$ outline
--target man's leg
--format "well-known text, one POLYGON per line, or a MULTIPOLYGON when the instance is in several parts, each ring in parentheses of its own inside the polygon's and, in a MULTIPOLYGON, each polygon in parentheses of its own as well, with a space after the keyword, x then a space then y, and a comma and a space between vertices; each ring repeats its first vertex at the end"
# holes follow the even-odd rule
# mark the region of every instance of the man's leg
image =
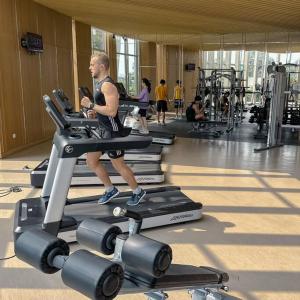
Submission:
POLYGON ((182 100, 181 101, 180 105, 181 113, 181 118, 183 118, 183 112, 184 104, 182 100))
POLYGON ((104 185, 106 190, 104 194, 100 198, 98 202, 100 204, 104 204, 108 202, 119 194, 119 193, 118 189, 114 187, 112 183, 106 170, 100 162, 99 159, 103 153, 99 152, 89 152, 91 153, 87 153, 87 157, 86 161, 89 168, 93 171, 104 185))
POLYGON ((160 123, 160 111, 157 111, 157 121, 159 125, 160 123))
POLYGON ((102 153, 100 152, 89 152, 91 153, 87 153, 87 157, 86 161, 88 166, 98 177, 104 185, 105 187, 109 186, 113 186, 112 185, 111 181, 107 172, 101 163, 100 164, 99 158, 101 157, 102 153))
POLYGON ((139 202, 143 199, 146 194, 146 193, 143 189, 139 187, 135 179, 134 175, 132 171, 126 164, 123 157, 118 157, 120 158, 111 159, 112 163, 114 167, 120 174, 130 187, 132 189, 133 193, 132 197, 127 201, 127 205, 133 206, 139 204, 139 202))
POLYGON ((163 119, 162 124, 165 125, 165 111, 162 112, 163 119))
POLYGON ((146 132, 148 132, 148 126, 146 117, 142 117, 141 120, 142 118, 143 125, 146 132))
POLYGON ((176 104, 175 108, 176 116, 176 120, 178 117, 178 113, 179 113, 178 109, 178 105, 176 104))
POLYGON ((128 167, 124 161, 124 157, 118 157, 120 158, 112 159, 111 160, 113 166, 116 170, 128 184, 132 190, 135 190, 138 186, 133 173, 131 169, 128 167))

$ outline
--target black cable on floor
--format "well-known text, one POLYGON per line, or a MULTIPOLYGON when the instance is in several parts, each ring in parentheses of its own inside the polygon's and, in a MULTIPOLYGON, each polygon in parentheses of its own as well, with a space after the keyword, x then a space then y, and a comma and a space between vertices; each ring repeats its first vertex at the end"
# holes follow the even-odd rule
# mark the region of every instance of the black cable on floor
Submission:
POLYGON ((0 261, 8 260, 13 258, 17 255, 13 255, 13 256, 2 258, 0 258, 0 261))
POLYGON ((13 192, 15 193, 17 192, 21 192, 22 190, 20 186, 12 186, 12 187, 5 189, 0 190, 0 197, 4 197, 8 195, 13 192))

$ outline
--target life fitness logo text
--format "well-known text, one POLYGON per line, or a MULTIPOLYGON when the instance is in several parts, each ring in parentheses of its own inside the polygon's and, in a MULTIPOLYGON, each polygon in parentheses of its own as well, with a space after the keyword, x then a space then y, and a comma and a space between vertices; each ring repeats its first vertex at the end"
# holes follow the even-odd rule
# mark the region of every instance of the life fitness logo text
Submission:
POLYGON ((65 152, 69 154, 73 152, 74 150, 73 146, 68 145, 68 146, 65 147, 65 152))

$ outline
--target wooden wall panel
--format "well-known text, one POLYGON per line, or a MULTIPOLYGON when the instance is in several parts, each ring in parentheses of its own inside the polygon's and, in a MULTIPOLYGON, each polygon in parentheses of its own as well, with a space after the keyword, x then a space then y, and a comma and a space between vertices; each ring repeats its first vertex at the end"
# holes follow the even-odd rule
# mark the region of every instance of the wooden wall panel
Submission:
POLYGON ((117 80, 117 67, 116 48, 116 40, 117 39, 113 38, 113 34, 109 33, 107 33, 106 44, 106 50, 108 57, 109 55, 110 63, 110 75, 112 79, 117 80))
MULTIPOLYGON (((167 49, 167 76, 166 80, 168 89, 168 95, 169 99, 173 98, 174 91, 174 87, 176 83, 176 80, 180 79, 179 78, 179 50, 178 46, 168 46, 167 49)), ((169 110, 172 110, 174 106, 173 105, 169 105, 169 110)))
POLYGON ((167 79, 167 46, 161 44, 157 44, 156 47, 156 67, 157 65, 156 72, 156 81, 157 79, 156 85, 158 85, 161 79, 167 79))
POLYGON ((71 49, 61 48, 57 48, 57 52, 58 80, 58 86, 63 89, 65 93, 73 104, 74 106, 74 95, 73 74, 73 64, 72 51, 71 49))
POLYGON ((53 90, 58 88, 57 64, 56 47, 46 43, 43 55, 41 57, 41 95, 40 102, 42 107, 41 109, 41 113, 43 125, 43 138, 51 137, 55 129, 55 126, 48 113, 46 112, 44 103, 42 101, 42 96, 46 94, 50 96, 53 100, 54 98, 52 92, 53 90))
POLYGON ((146 78, 150 80, 151 84, 151 90, 150 97, 151 99, 155 99, 155 95, 154 93, 157 80, 156 79, 156 44, 151 42, 140 42, 140 75, 141 79, 145 77, 146 78))
POLYGON ((55 14, 56 42, 57 49, 58 83, 58 87, 62 88, 73 104, 74 104, 74 94, 73 73, 73 69, 72 36, 72 19, 66 16, 57 13, 55 14))
POLYGON ((0 68, 0 159, 2 156, 3 148, 4 136, 3 127, 2 129, 3 119, 4 112, 3 105, 3 98, 2 81, 2 73, 0 68))
MULTIPOLYGON (((43 55, 40 56, 40 68, 41 90, 41 97, 46 94, 53 98, 52 95, 52 90, 58 88, 57 60, 56 52, 55 39, 55 12, 48 9, 42 6, 38 6, 38 30, 43 37, 44 50, 43 55)), ((40 98, 41 106, 41 111, 43 134, 43 138, 51 137, 55 129, 55 126, 48 113, 46 112, 44 104, 40 98)))
POLYGON ((19 148, 25 143, 24 124, 21 87, 21 82, 19 58, 19 40, 17 34, 16 20, 15 1, 9 0, 2 0, 0 3, 0 25, 2 29, 0 32, 0 43, 2 46, 0 47, 1 85, 1 95, 0 100, 2 129, 1 140, 1 156, 5 155, 10 149, 19 148))
POLYGON ((200 64, 199 51, 183 49, 183 65, 181 59, 181 49, 177 46, 167 46, 167 79, 169 99, 173 97, 173 90, 177 79, 181 79, 179 74, 183 74, 182 79, 185 90, 185 99, 186 103, 193 101, 195 94, 196 90, 195 88, 197 84, 197 74, 198 76, 197 68, 200 64), (184 71, 184 65, 189 63, 193 63, 197 66, 195 71, 184 71))
MULTIPOLYGON (((75 22, 76 30, 76 42, 77 62, 78 82, 78 86, 87 86, 93 92, 93 84, 91 74, 89 70, 90 59, 92 50, 91 47, 91 26, 80 22, 75 22)), ((76 90, 75 93, 79 93, 76 90)))
POLYGON ((188 50, 184 50, 183 54, 183 65, 190 63, 195 63, 196 67, 194 71, 183 71, 183 79, 185 90, 185 98, 186 102, 190 102, 193 101, 196 93, 196 89, 198 74, 198 68, 200 65, 200 58, 199 51, 188 50))
POLYGON ((47 93, 51 95, 52 89, 62 86, 72 101, 74 95, 73 80, 72 37, 72 22, 71 18, 37 4, 30 0, 0 0, 0 28, 6 28, 0 31, 0 63, 1 69, 0 92, 0 131, 1 135, 0 146, 0 157, 4 157, 14 152, 52 137, 54 130, 54 126, 45 110, 42 100, 42 95, 47 93), (43 37, 44 53, 36 55, 30 55, 20 45, 20 37, 27 32, 40 33, 43 37))
POLYGON ((61 14, 55 12, 55 30, 56 34, 55 41, 57 47, 59 48, 72 49, 72 20, 71 18, 61 14))
MULTIPOLYGON (((41 108, 41 92, 40 69, 40 54, 31 55, 24 49, 20 47, 20 59, 21 69, 23 102, 23 106, 25 122, 25 144, 31 144, 41 139, 43 135, 41 108)), ((17 0, 18 35, 19 41, 26 32, 31 32, 40 34, 37 27, 37 13, 36 15, 37 6, 35 3, 29 0, 17 0)))

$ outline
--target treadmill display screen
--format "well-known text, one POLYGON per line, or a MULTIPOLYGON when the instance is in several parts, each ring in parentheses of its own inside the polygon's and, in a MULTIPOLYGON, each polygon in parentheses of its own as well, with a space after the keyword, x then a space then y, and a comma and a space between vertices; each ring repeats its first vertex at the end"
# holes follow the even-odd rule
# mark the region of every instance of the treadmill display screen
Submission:
POLYGON ((119 94, 121 98, 126 98, 127 96, 127 92, 123 84, 124 83, 118 82, 116 83, 115 84, 115 85, 117 88, 119 94))
POLYGON ((46 106, 46 109, 50 116, 58 127, 62 129, 66 129, 70 127, 70 125, 59 111, 56 106, 53 102, 48 95, 44 95, 43 98, 43 100, 46 106))
POLYGON ((67 96, 65 95, 63 90, 61 89, 57 89, 59 90, 53 90, 53 94, 58 102, 58 103, 64 111, 66 113, 72 113, 73 111, 73 107, 67 96))

